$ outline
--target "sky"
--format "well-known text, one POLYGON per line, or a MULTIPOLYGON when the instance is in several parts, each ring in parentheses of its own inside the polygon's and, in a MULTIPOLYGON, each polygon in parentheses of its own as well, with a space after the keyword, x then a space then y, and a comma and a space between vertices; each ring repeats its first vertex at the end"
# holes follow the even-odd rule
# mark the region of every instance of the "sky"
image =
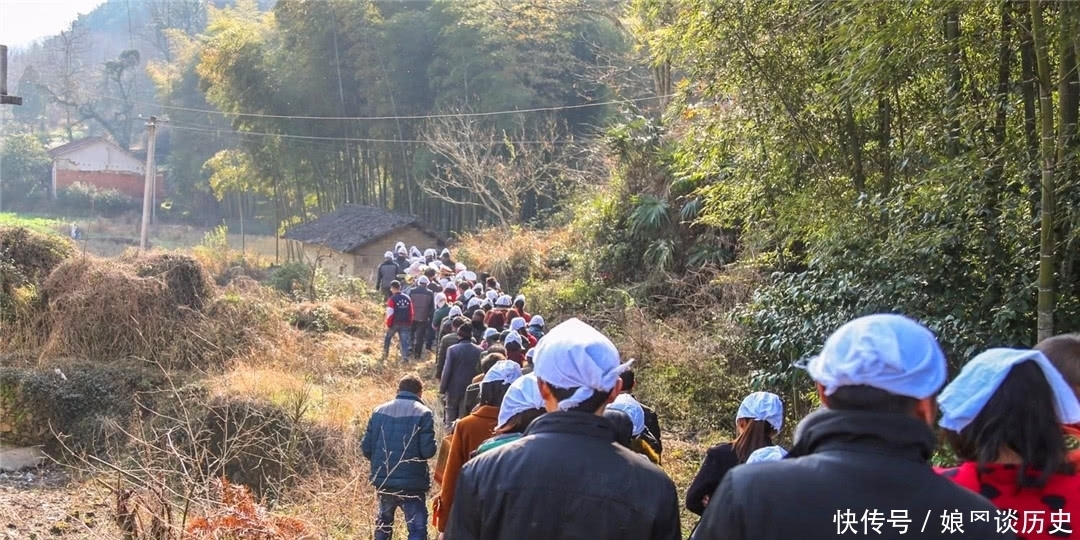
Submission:
POLYGON ((80 14, 88 13, 107 0, 0 0, 0 43, 14 48, 27 46, 37 39, 57 34, 68 26, 80 14))

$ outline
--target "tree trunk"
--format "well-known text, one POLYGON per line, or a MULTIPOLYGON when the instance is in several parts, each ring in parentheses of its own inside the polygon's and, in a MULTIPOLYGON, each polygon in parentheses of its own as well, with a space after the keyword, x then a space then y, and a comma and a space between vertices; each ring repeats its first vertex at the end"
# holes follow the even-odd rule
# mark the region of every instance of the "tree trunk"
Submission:
POLYGON ((1049 63, 1047 38, 1043 20, 1041 0, 1030 0, 1033 44, 1036 56, 1036 72, 1039 90, 1039 113, 1041 132, 1041 156, 1042 160, 1040 220, 1040 252, 1037 307, 1037 340, 1041 341, 1052 336, 1054 332, 1055 289, 1054 238, 1054 202, 1056 146, 1051 76, 1049 63))
POLYGON ((1031 216, 1037 215, 1039 202, 1038 197, 1041 181, 1039 168, 1037 164, 1039 159, 1039 147, 1036 106, 1037 96, 1037 85, 1035 64, 1036 58, 1031 32, 1031 8, 1026 4, 1031 0, 1027 0, 1017 6, 1022 17, 1022 24, 1017 25, 1020 35, 1022 94, 1022 98, 1024 114, 1024 131, 1027 151, 1026 176, 1026 183, 1032 196, 1031 205, 1031 216))
POLYGON ((961 76, 959 35, 960 37, 959 14, 956 8, 950 8, 946 15, 945 24, 945 39, 947 43, 947 57, 946 61, 948 76, 947 99, 947 113, 949 120, 949 126, 947 138, 947 155, 954 158, 960 154, 960 129, 959 110, 960 92, 962 81, 961 76))

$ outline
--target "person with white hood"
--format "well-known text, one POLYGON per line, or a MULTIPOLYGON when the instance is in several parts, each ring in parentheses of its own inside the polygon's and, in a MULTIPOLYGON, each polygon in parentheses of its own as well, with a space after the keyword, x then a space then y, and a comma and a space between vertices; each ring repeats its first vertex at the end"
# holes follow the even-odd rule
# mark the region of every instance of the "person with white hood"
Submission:
POLYGON ((935 395, 946 382, 947 363, 934 335, 919 323, 897 314, 880 314, 861 317, 843 325, 827 339, 821 353, 805 364, 825 408, 808 416, 796 430, 798 436, 786 459, 730 469, 713 494, 694 535, 694 540, 805 540, 832 539, 852 533, 886 540, 955 538, 958 532, 942 526, 962 515, 963 538, 1016 538, 1015 534, 997 532, 993 518, 997 509, 986 499, 936 474, 929 462, 937 440, 931 428, 936 418, 935 395), (987 516, 986 521, 972 518, 976 513, 987 516))
POLYGON ((1036 530, 1017 522, 1027 540, 1047 540, 1068 536, 1064 531, 1073 531, 1080 522, 1080 477, 1068 459, 1065 438, 1060 426, 1080 423, 1080 404, 1070 385, 1041 351, 995 348, 977 355, 965 365, 958 376, 943 390, 938 399, 945 439, 962 462, 958 467, 941 471, 942 475, 964 487, 987 498, 1001 511, 1012 511, 1030 521, 1030 516, 1039 515, 1043 525, 1036 530))
POLYGON ((608 409, 620 410, 626 413, 632 422, 630 449, 657 465, 661 464, 660 456, 657 452, 643 437, 645 430, 645 416, 643 408, 630 394, 622 393, 609 405, 608 409))
POLYGON ((376 268, 376 289, 382 293, 385 301, 391 296, 390 288, 390 284, 398 278, 400 267, 394 262, 394 254, 388 250, 384 255, 384 261, 376 268))
POLYGON ((535 375, 528 374, 519 378, 512 383, 504 396, 499 410, 498 423, 494 431, 495 435, 482 443, 474 453, 473 457, 519 439, 523 437, 528 428, 534 420, 547 412, 544 406, 544 401, 540 393, 535 375))
POLYGON ((408 251, 404 244, 399 242, 399 246, 396 251, 396 256, 394 260, 399 269, 398 275, 401 276, 406 275, 412 262, 408 259, 408 251))
POLYGON ((736 437, 733 442, 719 444, 708 449, 703 463, 686 493, 686 508, 696 514, 701 515, 709 503, 709 499, 725 475, 736 466, 745 462, 751 453, 761 448, 773 445, 772 437, 780 432, 783 424, 783 405, 778 395, 767 392, 754 392, 742 400, 735 417, 736 437))
POLYGON ((621 363, 617 349, 604 335, 576 318, 557 325, 537 347, 535 377, 547 413, 533 421, 522 438, 476 456, 461 469, 445 540, 493 538, 524 540, 555 540, 588 538, 592 540, 674 540, 681 539, 677 492, 675 486, 663 471, 626 448, 615 444, 614 426, 602 416, 606 405, 618 396, 621 383, 619 374, 630 366, 621 363))

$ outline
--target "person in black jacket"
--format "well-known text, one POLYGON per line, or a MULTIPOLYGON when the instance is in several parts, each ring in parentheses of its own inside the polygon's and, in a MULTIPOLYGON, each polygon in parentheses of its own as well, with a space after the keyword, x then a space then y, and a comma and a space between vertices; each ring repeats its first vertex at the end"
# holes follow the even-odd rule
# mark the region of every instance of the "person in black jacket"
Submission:
POLYGON ((826 409, 807 417, 797 431, 799 436, 785 460, 739 466, 728 472, 714 493, 692 538, 696 540, 816 540, 854 534, 897 540, 913 536, 920 538, 953 538, 952 530, 942 526, 952 516, 961 516, 965 538, 1017 538, 1014 534, 997 533, 993 518, 981 521, 972 512, 995 517, 995 505, 934 472, 928 461, 937 442, 931 428, 936 416, 934 397, 946 380, 946 360, 931 332, 914 321, 898 315, 870 315, 845 324, 827 340, 822 353, 806 365, 826 409))
POLYGON ((457 330, 458 342, 447 350, 442 373, 440 379, 440 393, 444 396, 446 405, 444 411, 444 425, 449 426, 453 421, 468 415, 469 411, 463 408, 466 391, 479 369, 480 358, 483 351, 472 341, 472 327, 468 325, 463 325, 457 330))
POLYGON ((445 540, 499 539, 530 540, 588 539, 593 540, 676 540, 681 538, 677 494, 673 483, 662 470, 635 453, 615 443, 615 428, 603 415, 606 404, 614 400, 621 388, 620 374, 629 364, 620 364, 617 350, 606 337, 577 319, 571 319, 554 328, 537 347, 535 376, 548 413, 533 421, 522 438, 479 455, 465 464, 459 477, 445 540))
MULTIPOLYGON (((661 437, 661 429, 659 423, 658 416, 655 411, 639 401, 633 393, 636 388, 636 377, 634 371, 631 369, 626 371, 621 375, 622 383, 622 392, 630 395, 635 398, 641 406, 645 415, 645 430, 643 437, 662 459, 663 449, 661 437)), ((543 324, 542 318, 540 323, 543 324)))
POLYGON ((777 395, 766 392, 755 392, 745 397, 736 414, 736 439, 731 443, 724 443, 714 446, 707 451, 705 459, 686 494, 686 508, 699 516, 703 513, 711 496, 726 473, 737 465, 745 463, 751 454, 758 449, 774 445, 771 438, 781 430, 783 421, 783 407, 780 399, 777 395))

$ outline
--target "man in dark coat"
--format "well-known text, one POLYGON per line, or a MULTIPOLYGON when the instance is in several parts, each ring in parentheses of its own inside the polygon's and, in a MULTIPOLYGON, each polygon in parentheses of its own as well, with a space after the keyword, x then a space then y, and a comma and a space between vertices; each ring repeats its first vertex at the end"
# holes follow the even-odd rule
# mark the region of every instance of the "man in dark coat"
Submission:
POLYGON ((408 257, 408 251, 403 245, 398 248, 394 261, 398 267, 399 270, 398 275, 405 275, 411 265, 411 263, 408 257))
POLYGON ((468 325, 463 325, 457 330, 458 342, 447 351, 442 374, 440 378, 440 393, 445 396, 446 407, 444 411, 444 424, 448 427, 457 419, 467 415, 469 411, 465 411, 463 405, 467 389, 477 372, 483 350, 472 341, 472 327, 468 325))
POLYGON ((386 315, 386 323, 387 331, 384 337, 383 358, 384 363, 389 355, 389 349, 394 335, 398 335, 401 354, 401 362, 407 361, 409 348, 409 335, 412 325, 413 309, 410 297, 401 292, 401 285, 397 280, 390 283, 391 295, 387 300, 386 315))
MULTIPOLYGON (((644 412, 645 422, 645 431, 642 436, 656 452, 661 458, 663 449, 661 438, 661 431, 657 414, 653 410, 642 403, 635 396, 635 399, 641 406, 644 412)), ((627 370, 621 374, 622 384, 622 393, 632 394, 636 387, 636 377, 633 370, 627 370)))
POLYGON ((710 499, 693 538, 697 540, 745 540, 830 539, 849 534, 900 540, 913 534, 921 538, 954 538, 950 523, 960 521, 965 538, 1016 538, 1012 534, 997 533, 993 518, 997 508, 987 500, 935 473, 928 461, 936 441, 932 428, 936 412, 934 397, 946 380, 946 360, 931 332, 914 321, 898 315, 870 315, 845 324, 827 340, 822 353, 806 365, 826 409, 807 417, 797 430, 798 437, 786 460, 738 466, 728 471, 710 499))
POLYGON ((389 298, 391 294, 390 289, 390 284, 397 279, 399 271, 399 267, 394 261, 394 257, 392 252, 387 251, 384 255, 384 260, 376 270, 376 288, 384 295, 384 300, 389 298))
POLYGON ((399 391, 395 399, 376 408, 372 413, 361 442, 362 453, 370 462, 370 480, 378 495, 379 510, 376 520, 375 540, 387 540, 391 539, 395 510, 401 506, 405 517, 409 540, 427 540, 427 516, 426 495, 430 485, 428 460, 436 454, 436 448, 433 413, 421 400, 422 383, 416 375, 406 375, 399 382, 399 391))
POLYGON ((427 342, 427 335, 435 309, 434 302, 434 294, 428 289, 429 281, 427 277, 421 276, 417 281, 417 285, 411 289, 409 294, 413 309, 410 343, 413 358, 419 360, 422 352, 427 342))
POLYGON ((522 438, 479 455, 465 464, 459 476, 445 540, 501 539, 534 540, 588 539, 593 540, 677 540, 681 538, 676 487, 662 470, 632 451, 616 443, 615 426, 603 416, 605 405, 613 401, 620 391, 619 373, 628 366, 619 362, 618 352, 607 338, 578 319, 571 319, 554 328, 537 347, 535 376, 548 413, 533 421, 522 438))

